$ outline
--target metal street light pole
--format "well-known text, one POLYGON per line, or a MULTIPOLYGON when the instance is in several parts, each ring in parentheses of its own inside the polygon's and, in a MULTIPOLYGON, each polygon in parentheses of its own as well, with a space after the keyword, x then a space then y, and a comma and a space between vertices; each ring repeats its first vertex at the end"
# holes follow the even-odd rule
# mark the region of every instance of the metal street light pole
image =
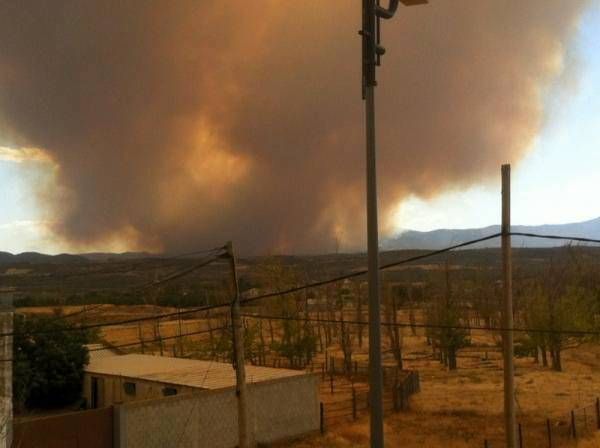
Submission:
MULTIPOLYGON (((399 0, 394 0, 390 0, 389 9, 382 8, 379 4, 379 0, 363 0, 363 26, 360 32, 363 40, 362 53, 363 79, 363 97, 365 101, 366 135, 367 201, 368 263, 369 307, 369 368, 370 418, 370 443, 372 448, 383 448, 384 444, 383 417, 383 383, 381 341, 379 256, 376 156, 375 107, 376 66, 380 64, 380 58, 386 51, 380 44, 380 18, 389 19, 393 17, 397 9, 399 0)), ((426 4, 428 0, 400 0, 404 4, 408 6, 426 4)))

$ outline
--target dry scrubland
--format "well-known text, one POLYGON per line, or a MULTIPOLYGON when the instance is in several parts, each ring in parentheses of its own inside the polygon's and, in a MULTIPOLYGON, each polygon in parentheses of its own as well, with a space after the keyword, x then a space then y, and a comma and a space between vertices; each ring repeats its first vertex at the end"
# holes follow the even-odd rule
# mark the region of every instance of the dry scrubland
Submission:
MULTIPOLYGON (((472 351, 460 356, 458 370, 449 372, 435 360, 407 361, 404 368, 419 370, 421 377, 421 392, 411 397, 411 411, 404 413, 393 414, 386 419, 386 447, 483 447, 484 439, 489 439, 491 447, 503 447, 503 423, 502 416, 503 402, 501 361, 497 352, 489 352, 485 361, 485 350, 482 356, 474 356, 472 351)), ((555 372, 537 365, 529 358, 516 360, 516 382, 519 419, 523 426, 524 447, 547 447, 546 419, 551 418, 553 433, 567 433, 569 426, 569 413, 571 409, 591 405, 600 394, 600 347, 587 344, 564 351, 564 372, 555 372)), ((357 422, 348 421, 329 428, 325 437, 318 436, 292 444, 293 448, 332 447, 368 447, 369 418, 363 414, 357 422)), ((582 447, 600 447, 600 436, 595 438, 576 441, 555 440, 555 446, 582 447)), ((424 350, 423 338, 407 336, 404 341, 408 349, 424 350)), ((589 414, 588 425, 595 424, 595 414, 589 414)))
MULTIPOLYGON (((430 351, 420 330, 415 337, 406 329, 404 336, 405 369, 419 370, 421 378, 421 392, 411 398, 411 411, 389 415, 385 423, 387 447, 482 447, 484 439, 490 440, 490 447, 502 447, 502 374, 500 354, 495 347, 495 338, 487 332, 472 332, 473 346, 461 351, 458 360, 458 370, 450 372, 435 359, 415 359, 430 351)), ((547 447, 545 419, 551 418, 553 432, 567 433, 570 409, 591 405, 600 394, 600 346, 583 344, 564 351, 564 372, 555 372, 537 364, 530 358, 519 358, 516 362, 516 379, 519 420, 523 424, 524 447, 547 447)), ((280 445, 297 448, 328 447, 368 447, 368 417, 363 413, 356 421, 341 421, 327 428, 327 434, 280 445)), ((86 323, 151 316, 176 310, 151 306, 124 306, 106 305, 86 315, 86 323)), ((139 342, 140 327, 145 340, 155 339, 157 328, 152 321, 141 325, 133 324, 104 328, 100 335, 103 340, 115 345, 139 342)), ((208 329, 209 325, 206 318, 164 321, 158 330, 163 338, 208 329)), ((576 441, 560 440, 555 446, 600 447, 600 436, 576 441)), ((185 338, 184 349, 207 339, 208 334, 185 338)), ((52 314, 56 309, 40 307, 20 310, 27 313, 52 314)), ((170 354, 177 343, 177 338, 164 341, 164 351, 170 354)), ((328 392, 328 379, 321 389, 322 399, 326 404, 332 400, 328 392)), ((354 359, 366 360, 366 343, 361 350, 354 353, 354 359)), ((66 314, 80 311, 82 307, 64 307, 61 311, 66 314)), ((217 316, 210 320, 213 328, 221 325, 217 316)), ((146 350, 158 353, 157 344, 147 346, 146 350)), ((329 354, 341 356, 335 347, 329 347, 329 354)), ((139 347, 132 347, 127 351, 140 351, 139 347)), ((590 426, 596 416, 589 415, 590 426)), ((322 356, 318 356, 315 362, 322 362, 322 356)), ((394 363, 390 357, 386 362, 394 363)))

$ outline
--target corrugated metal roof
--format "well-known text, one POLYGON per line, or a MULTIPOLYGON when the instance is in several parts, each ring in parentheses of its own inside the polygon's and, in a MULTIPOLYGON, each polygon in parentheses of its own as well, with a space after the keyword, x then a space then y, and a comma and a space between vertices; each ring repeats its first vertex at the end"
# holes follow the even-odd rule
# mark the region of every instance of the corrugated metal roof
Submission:
MULTIPOLYGON (((92 358, 85 370, 89 373, 127 377, 204 389, 218 389, 230 387, 236 385, 235 372, 231 364, 225 363, 137 354, 92 358)), ((252 383, 297 376, 308 375, 303 371, 299 371, 247 365, 246 370, 247 383, 252 383)))

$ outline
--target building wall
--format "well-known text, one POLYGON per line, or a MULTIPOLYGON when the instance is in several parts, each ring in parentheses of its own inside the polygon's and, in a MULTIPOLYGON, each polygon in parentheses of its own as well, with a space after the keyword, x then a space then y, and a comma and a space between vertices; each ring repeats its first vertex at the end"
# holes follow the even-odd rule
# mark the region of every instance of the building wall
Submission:
MULTIPOLYGON (((215 391, 205 391, 154 400, 130 402, 118 407, 117 411, 119 448, 156 448, 168 446, 177 446, 183 448, 231 448, 237 446, 237 400, 234 387, 215 391)), ((319 429, 318 377, 314 375, 304 375, 248 385, 249 401, 249 420, 250 432, 257 443, 269 443, 309 433, 319 429)))
POLYGON ((132 378, 86 373, 84 376, 83 394, 86 400, 88 409, 92 404, 92 377, 98 378, 98 402, 96 407, 101 407, 141 400, 155 399, 163 397, 163 388, 168 387, 177 389, 177 395, 196 391, 199 389, 182 386, 161 383, 132 378), (125 385, 128 381, 136 384, 136 390, 135 395, 130 395, 125 392, 125 385))
MULTIPOLYGON (((13 363, 0 361, 0 448, 9 448, 13 446, 12 441, 12 421, 13 415, 12 392, 12 385, 13 379, 12 375, 13 363)), ((13 332, 13 299, 11 290, 4 289, 0 289, 0 332, 9 334, 13 332)), ((4 360, 10 360, 13 356, 13 336, 0 337, 0 358, 4 360)))
POLYGON ((14 426, 14 442, 12 446, 18 448, 83 448, 113 448, 113 407, 100 409, 78 412, 46 417, 23 419, 16 419, 14 426))
POLYGON ((253 416, 254 432, 256 436, 256 441, 260 443, 270 443, 320 430, 319 389, 319 376, 311 374, 269 382, 249 384, 250 412, 253 416))

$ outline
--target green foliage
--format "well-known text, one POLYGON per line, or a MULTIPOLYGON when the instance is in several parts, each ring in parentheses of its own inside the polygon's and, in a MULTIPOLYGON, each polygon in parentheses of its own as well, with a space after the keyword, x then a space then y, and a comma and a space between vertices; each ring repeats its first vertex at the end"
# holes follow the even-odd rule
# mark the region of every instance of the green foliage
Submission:
POLYGON ((450 277, 450 272, 447 264, 446 266, 444 287, 442 287, 443 293, 438 292, 437 296, 428 308, 426 308, 426 323, 430 325, 426 332, 428 337, 440 350, 443 362, 452 370, 457 369, 457 354, 458 350, 470 344, 469 332, 466 328, 468 325, 468 320, 465 311, 466 297, 464 284, 454 285, 456 291, 453 291, 453 286, 450 277), (461 295, 456 293, 461 290, 461 295))
POLYGON ((544 353, 549 350, 552 361, 552 367, 556 370, 562 370, 561 351, 571 343, 585 340, 591 337, 570 332, 593 331, 598 329, 598 315, 600 283, 598 281, 598 265, 585 257, 585 254, 574 248, 565 248, 561 257, 551 261, 547 271, 538 273, 535 280, 520 289, 524 320, 527 327, 531 329, 527 334, 529 342, 527 344, 534 346, 536 350, 530 350, 536 357, 538 348, 544 353))
POLYGON ((280 342, 274 342, 272 348, 282 356, 288 359, 292 366, 300 366, 310 361, 316 352, 316 345, 317 339, 312 330, 311 326, 302 322, 287 320, 282 323, 283 334, 280 342))
POLYGON ((19 315, 15 316, 15 325, 13 373, 13 382, 15 406, 17 409, 30 408, 50 408, 66 406, 75 402, 81 397, 84 369, 89 360, 88 350, 84 345, 89 342, 91 335, 84 331, 61 331, 72 329, 74 325, 62 319, 44 317, 28 318, 19 315))
POLYGON ((433 326, 429 328, 428 333, 431 338, 436 341, 438 346, 443 349, 455 352, 459 349, 469 345, 470 342, 467 329, 461 328, 455 328, 464 326, 460 309, 452 303, 440 305, 436 304, 428 310, 427 317, 427 323, 433 326))

